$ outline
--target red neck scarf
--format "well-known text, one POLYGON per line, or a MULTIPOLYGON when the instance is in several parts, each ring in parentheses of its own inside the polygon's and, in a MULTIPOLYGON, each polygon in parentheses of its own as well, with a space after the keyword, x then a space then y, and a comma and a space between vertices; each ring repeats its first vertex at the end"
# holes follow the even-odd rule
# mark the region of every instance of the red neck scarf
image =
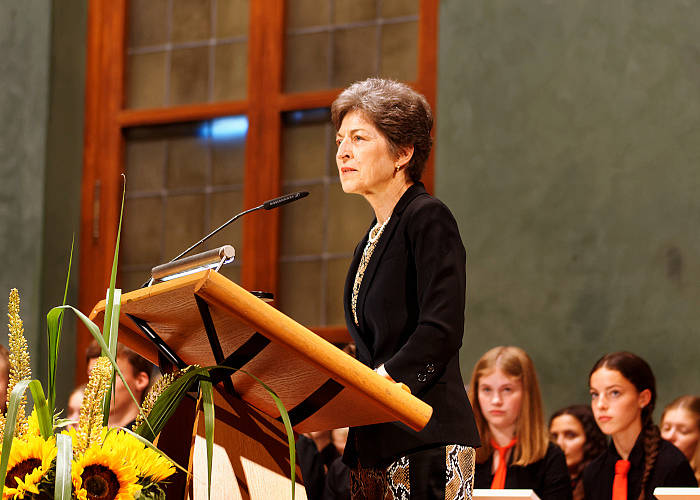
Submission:
POLYGON ((504 489, 507 471, 507 467, 506 456, 508 451, 515 446, 517 442, 517 438, 513 438, 506 446, 499 446, 492 438, 490 442, 493 448, 498 451, 499 457, 499 463, 491 484, 491 489, 504 489))

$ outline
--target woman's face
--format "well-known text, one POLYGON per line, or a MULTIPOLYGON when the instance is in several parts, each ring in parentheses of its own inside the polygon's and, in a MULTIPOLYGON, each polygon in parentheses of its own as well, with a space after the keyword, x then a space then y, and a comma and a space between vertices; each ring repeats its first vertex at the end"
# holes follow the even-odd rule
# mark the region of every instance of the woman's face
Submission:
POLYGON ((650 402, 651 393, 648 389, 638 392, 635 386, 618 371, 602 367, 595 371, 590 378, 591 405, 595 419, 599 427, 604 434, 613 436, 618 433, 625 432, 638 422, 641 426, 641 411, 650 402))
POLYGON ((478 400, 485 419, 491 428, 504 432, 514 432, 519 417, 522 404, 523 389, 521 379, 507 375, 499 367, 490 373, 481 377, 478 382, 478 400))
POLYGON ((697 425, 697 419, 692 412, 684 408, 675 408, 667 411, 664 415, 661 424, 661 436, 672 443, 683 452, 689 461, 693 456, 696 448, 700 439, 700 430, 697 425))
POLYGON ((346 114, 336 135, 336 142, 337 148, 336 160, 342 187, 344 192, 365 195, 370 195, 383 192, 393 181, 398 160, 391 155, 388 142, 378 129, 357 110, 346 114))
POLYGON ((571 415, 565 414, 555 417, 552 421, 550 427, 550 434, 551 440, 561 448, 565 455, 568 468, 571 469, 575 468, 584 460, 584 447, 586 440, 586 436, 581 422, 575 417, 571 415))

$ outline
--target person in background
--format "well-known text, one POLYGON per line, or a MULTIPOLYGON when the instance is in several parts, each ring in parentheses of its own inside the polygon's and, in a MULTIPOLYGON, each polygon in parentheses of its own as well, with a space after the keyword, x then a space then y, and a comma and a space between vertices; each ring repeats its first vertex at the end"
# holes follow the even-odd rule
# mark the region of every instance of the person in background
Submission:
POLYGON ((654 375, 648 363, 638 356, 628 352, 615 352, 604 356, 594 364, 589 376, 591 406, 596 420, 602 432, 611 437, 611 444, 602 454, 587 465, 584 470, 584 494, 587 499, 635 500, 654 499, 653 492, 656 487, 697 487, 697 480, 684 454, 669 442, 661 438, 659 429, 654 423, 652 417, 657 395, 654 375))
POLYGON ((471 400, 482 443, 476 454, 475 488, 492 489, 533 489, 541 500, 568 500, 572 498, 572 490, 564 453, 549 440, 544 420, 540 390, 534 366, 528 354, 518 347, 500 346, 487 351, 475 365, 469 386, 471 400))
POLYGON ((81 384, 72 391, 68 400, 66 418, 75 422, 68 424, 67 427, 77 429, 80 411, 82 404, 86 384, 81 384))
POLYGON ((10 367, 9 356, 9 352, 4 345, 0 344, 0 410, 4 416, 6 412, 8 395, 7 393, 7 389, 9 382, 9 373, 10 367))
MULTIPOLYGON (((117 354, 117 364, 122 372, 127 383, 137 401, 142 402, 150 386, 153 368, 152 364, 130 349, 118 343, 117 354)), ((138 408, 118 374, 115 379, 115 384, 113 397, 110 407, 109 426, 125 427, 131 429, 139 412, 138 408)), ((96 360, 102 354, 98 343, 94 342, 88 346, 86 353, 88 375, 96 360)))
POLYGON ((356 248, 348 272, 343 296, 346 324, 357 349, 357 359, 390 381, 402 383, 417 397, 433 407, 432 418, 419 433, 398 422, 351 427, 343 460, 351 468, 352 498, 374 499, 390 497, 429 498, 461 498, 469 496, 472 488, 474 447, 479 446, 479 439, 461 376, 458 353, 463 340, 466 281, 466 254, 456 222, 448 207, 428 193, 420 180, 432 147, 431 131, 433 123, 432 112, 426 98, 405 84, 387 79, 370 78, 346 88, 332 104, 331 113, 336 133, 336 163, 343 192, 363 196, 372 208, 375 216, 356 248))
POLYGON ((552 415, 549 422, 550 439, 560 447, 565 455, 570 477, 574 500, 582 500, 584 496, 582 478, 582 473, 585 466, 604 451, 607 446, 606 436, 601 432, 596 423, 590 405, 573 405, 559 410, 552 415))
POLYGON ((667 440, 676 446, 688 459, 696 478, 700 484, 700 448, 698 444, 700 440, 700 397, 689 395, 685 395, 676 399, 665 408, 661 418, 660 432, 662 438, 667 440))

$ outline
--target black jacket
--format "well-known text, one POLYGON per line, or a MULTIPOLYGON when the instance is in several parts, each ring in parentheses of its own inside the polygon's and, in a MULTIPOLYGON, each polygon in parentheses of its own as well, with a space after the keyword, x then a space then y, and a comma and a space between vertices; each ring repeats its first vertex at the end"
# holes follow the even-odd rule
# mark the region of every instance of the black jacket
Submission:
MULTIPOLYGON (((564 455, 560 448, 549 442, 545 458, 526 466, 519 466, 509 465, 506 474, 505 489, 533 489, 541 500, 572 500, 571 482, 564 455)), ((489 489, 493 480, 492 467, 492 458, 476 466, 474 488, 489 489)))
MULTIPOLYGON (((651 476, 645 487, 645 499, 654 500, 653 491, 656 487, 696 487, 697 483, 693 472, 685 456, 671 443, 662 439, 659 444, 659 450, 651 476)), ((614 478, 615 464, 621 458, 612 442, 607 450, 585 467, 583 475, 585 500, 609 499, 612 495, 612 487, 614 478)), ((635 500, 639 497, 645 457, 642 435, 640 434, 628 458, 631 464, 628 474, 628 499, 635 500)))
POLYGON ((479 438, 461 376, 458 357, 463 335, 466 282, 466 255, 454 217, 443 203, 428 194, 419 182, 410 187, 399 200, 379 240, 365 272, 357 300, 358 327, 354 323, 350 303, 355 276, 367 239, 367 234, 357 246, 346 280, 344 297, 346 322, 350 333, 356 344, 358 359, 373 369, 383 364, 392 378, 407 385, 413 394, 433 407, 433 415, 425 428, 419 433, 398 422, 351 428, 343 460, 350 466, 356 465, 358 459, 363 466, 375 466, 385 464, 414 450, 446 444, 479 445, 479 438))

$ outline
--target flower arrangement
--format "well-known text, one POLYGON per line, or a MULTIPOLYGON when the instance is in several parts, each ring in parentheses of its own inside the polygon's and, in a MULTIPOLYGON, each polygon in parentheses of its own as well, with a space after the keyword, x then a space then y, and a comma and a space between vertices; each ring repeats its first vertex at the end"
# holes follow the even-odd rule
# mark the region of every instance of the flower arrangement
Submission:
MULTIPOLYGON (((25 416, 26 393, 18 399, 15 389, 20 382, 31 379, 28 350, 19 312, 19 294, 14 288, 9 295, 9 357, 10 363, 8 393, 19 403, 7 411, 15 409, 13 425, 6 426, 6 414, 0 418, 0 427, 5 435, 13 426, 12 439, 6 466, 2 499, 21 498, 55 498, 57 479, 69 483, 70 498, 86 499, 156 499, 165 498, 163 487, 166 480, 176 471, 173 462, 147 444, 135 434, 123 429, 111 429, 103 425, 103 402, 112 381, 112 364, 107 356, 99 357, 91 373, 85 391, 77 428, 65 429, 66 421, 54 417, 51 431, 46 435, 42 432, 39 414, 40 403, 29 417, 25 416), (67 439, 71 442, 70 477, 57 477, 58 442, 67 439)), ((148 397, 151 409, 158 397, 175 379, 175 375, 169 375, 155 384, 148 397)), ((142 413, 141 423, 149 416, 142 413)))

